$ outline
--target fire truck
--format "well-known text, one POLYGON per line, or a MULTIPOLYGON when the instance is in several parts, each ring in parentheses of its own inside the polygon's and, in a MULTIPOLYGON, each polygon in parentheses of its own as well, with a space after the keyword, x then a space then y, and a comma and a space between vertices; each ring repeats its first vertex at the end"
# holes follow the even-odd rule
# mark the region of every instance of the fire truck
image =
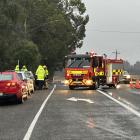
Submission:
POLYGON ((65 67, 64 71, 65 79, 64 84, 68 86, 71 90, 77 87, 88 87, 92 89, 96 89, 101 85, 108 85, 106 86, 117 88, 115 87, 119 84, 121 77, 122 79, 123 67, 123 60, 121 59, 110 59, 103 55, 98 55, 95 53, 87 53, 85 54, 73 54, 66 56, 65 57, 65 67))

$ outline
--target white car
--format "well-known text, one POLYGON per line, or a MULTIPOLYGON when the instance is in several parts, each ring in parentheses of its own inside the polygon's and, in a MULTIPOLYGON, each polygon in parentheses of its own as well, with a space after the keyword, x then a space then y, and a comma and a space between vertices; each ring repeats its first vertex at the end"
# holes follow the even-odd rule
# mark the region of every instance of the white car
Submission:
POLYGON ((129 83, 131 78, 131 76, 127 71, 123 71, 123 74, 121 82, 122 81, 125 83, 129 83))
POLYGON ((31 93, 34 93, 34 80, 30 78, 26 72, 20 71, 16 73, 19 75, 18 76, 24 81, 27 83, 28 90, 28 94, 31 95, 31 93))

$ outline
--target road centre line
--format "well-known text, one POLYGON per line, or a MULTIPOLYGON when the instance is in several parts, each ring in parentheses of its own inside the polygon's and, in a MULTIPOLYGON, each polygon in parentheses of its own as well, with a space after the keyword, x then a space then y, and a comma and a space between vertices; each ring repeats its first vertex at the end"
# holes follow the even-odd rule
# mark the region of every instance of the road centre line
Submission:
POLYGON ((107 97, 120 105, 131 112, 132 113, 136 115, 138 117, 140 117, 140 112, 139 112, 125 104, 121 102, 116 99, 115 99, 106 93, 102 91, 98 90, 97 89, 98 92, 106 96, 107 97))
POLYGON ((25 135, 23 139, 24 140, 29 140, 33 131, 34 128, 43 110, 47 102, 53 93, 56 87, 56 86, 55 84, 53 88, 47 97, 42 104, 39 110, 35 116, 33 120, 28 129, 28 130, 25 135))

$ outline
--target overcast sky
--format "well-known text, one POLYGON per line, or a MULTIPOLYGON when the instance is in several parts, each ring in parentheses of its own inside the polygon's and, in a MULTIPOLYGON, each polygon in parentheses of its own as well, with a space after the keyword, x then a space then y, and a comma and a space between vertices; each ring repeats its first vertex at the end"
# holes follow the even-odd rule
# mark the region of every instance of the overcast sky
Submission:
POLYGON ((86 27, 86 38, 84 39, 84 43, 82 48, 77 50, 77 53, 86 53, 84 52, 93 50, 99 54, 107 53, 106 54, 111 58, 115 57, 115 54, 111 53, 113 52, 117 49, 120 54, 118 57, 127 60, 132 64, 134 64, 138 59, 140 62, 140 0, 84 0, 82 1, 86 4, 87 11, 88 16, 89 14, 90 20, 86 27))

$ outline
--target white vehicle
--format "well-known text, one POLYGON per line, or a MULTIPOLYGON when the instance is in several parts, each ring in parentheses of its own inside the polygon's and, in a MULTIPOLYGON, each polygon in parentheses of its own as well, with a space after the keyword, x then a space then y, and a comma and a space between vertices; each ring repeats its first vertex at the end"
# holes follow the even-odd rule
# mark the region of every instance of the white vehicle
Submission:
POLYGON ((18 74, 18 75, 21 79, 27 83, 28 90, 28 94, 31 95, 31 93, 34 93, 34 80, 29 77, 26 72, 20 71, 16 73, 18 74))
POLYGON ((126 71, 123 71, 122 80, 121 81, 125 83, 129 83, 131 78, 130 74, 126 71))

